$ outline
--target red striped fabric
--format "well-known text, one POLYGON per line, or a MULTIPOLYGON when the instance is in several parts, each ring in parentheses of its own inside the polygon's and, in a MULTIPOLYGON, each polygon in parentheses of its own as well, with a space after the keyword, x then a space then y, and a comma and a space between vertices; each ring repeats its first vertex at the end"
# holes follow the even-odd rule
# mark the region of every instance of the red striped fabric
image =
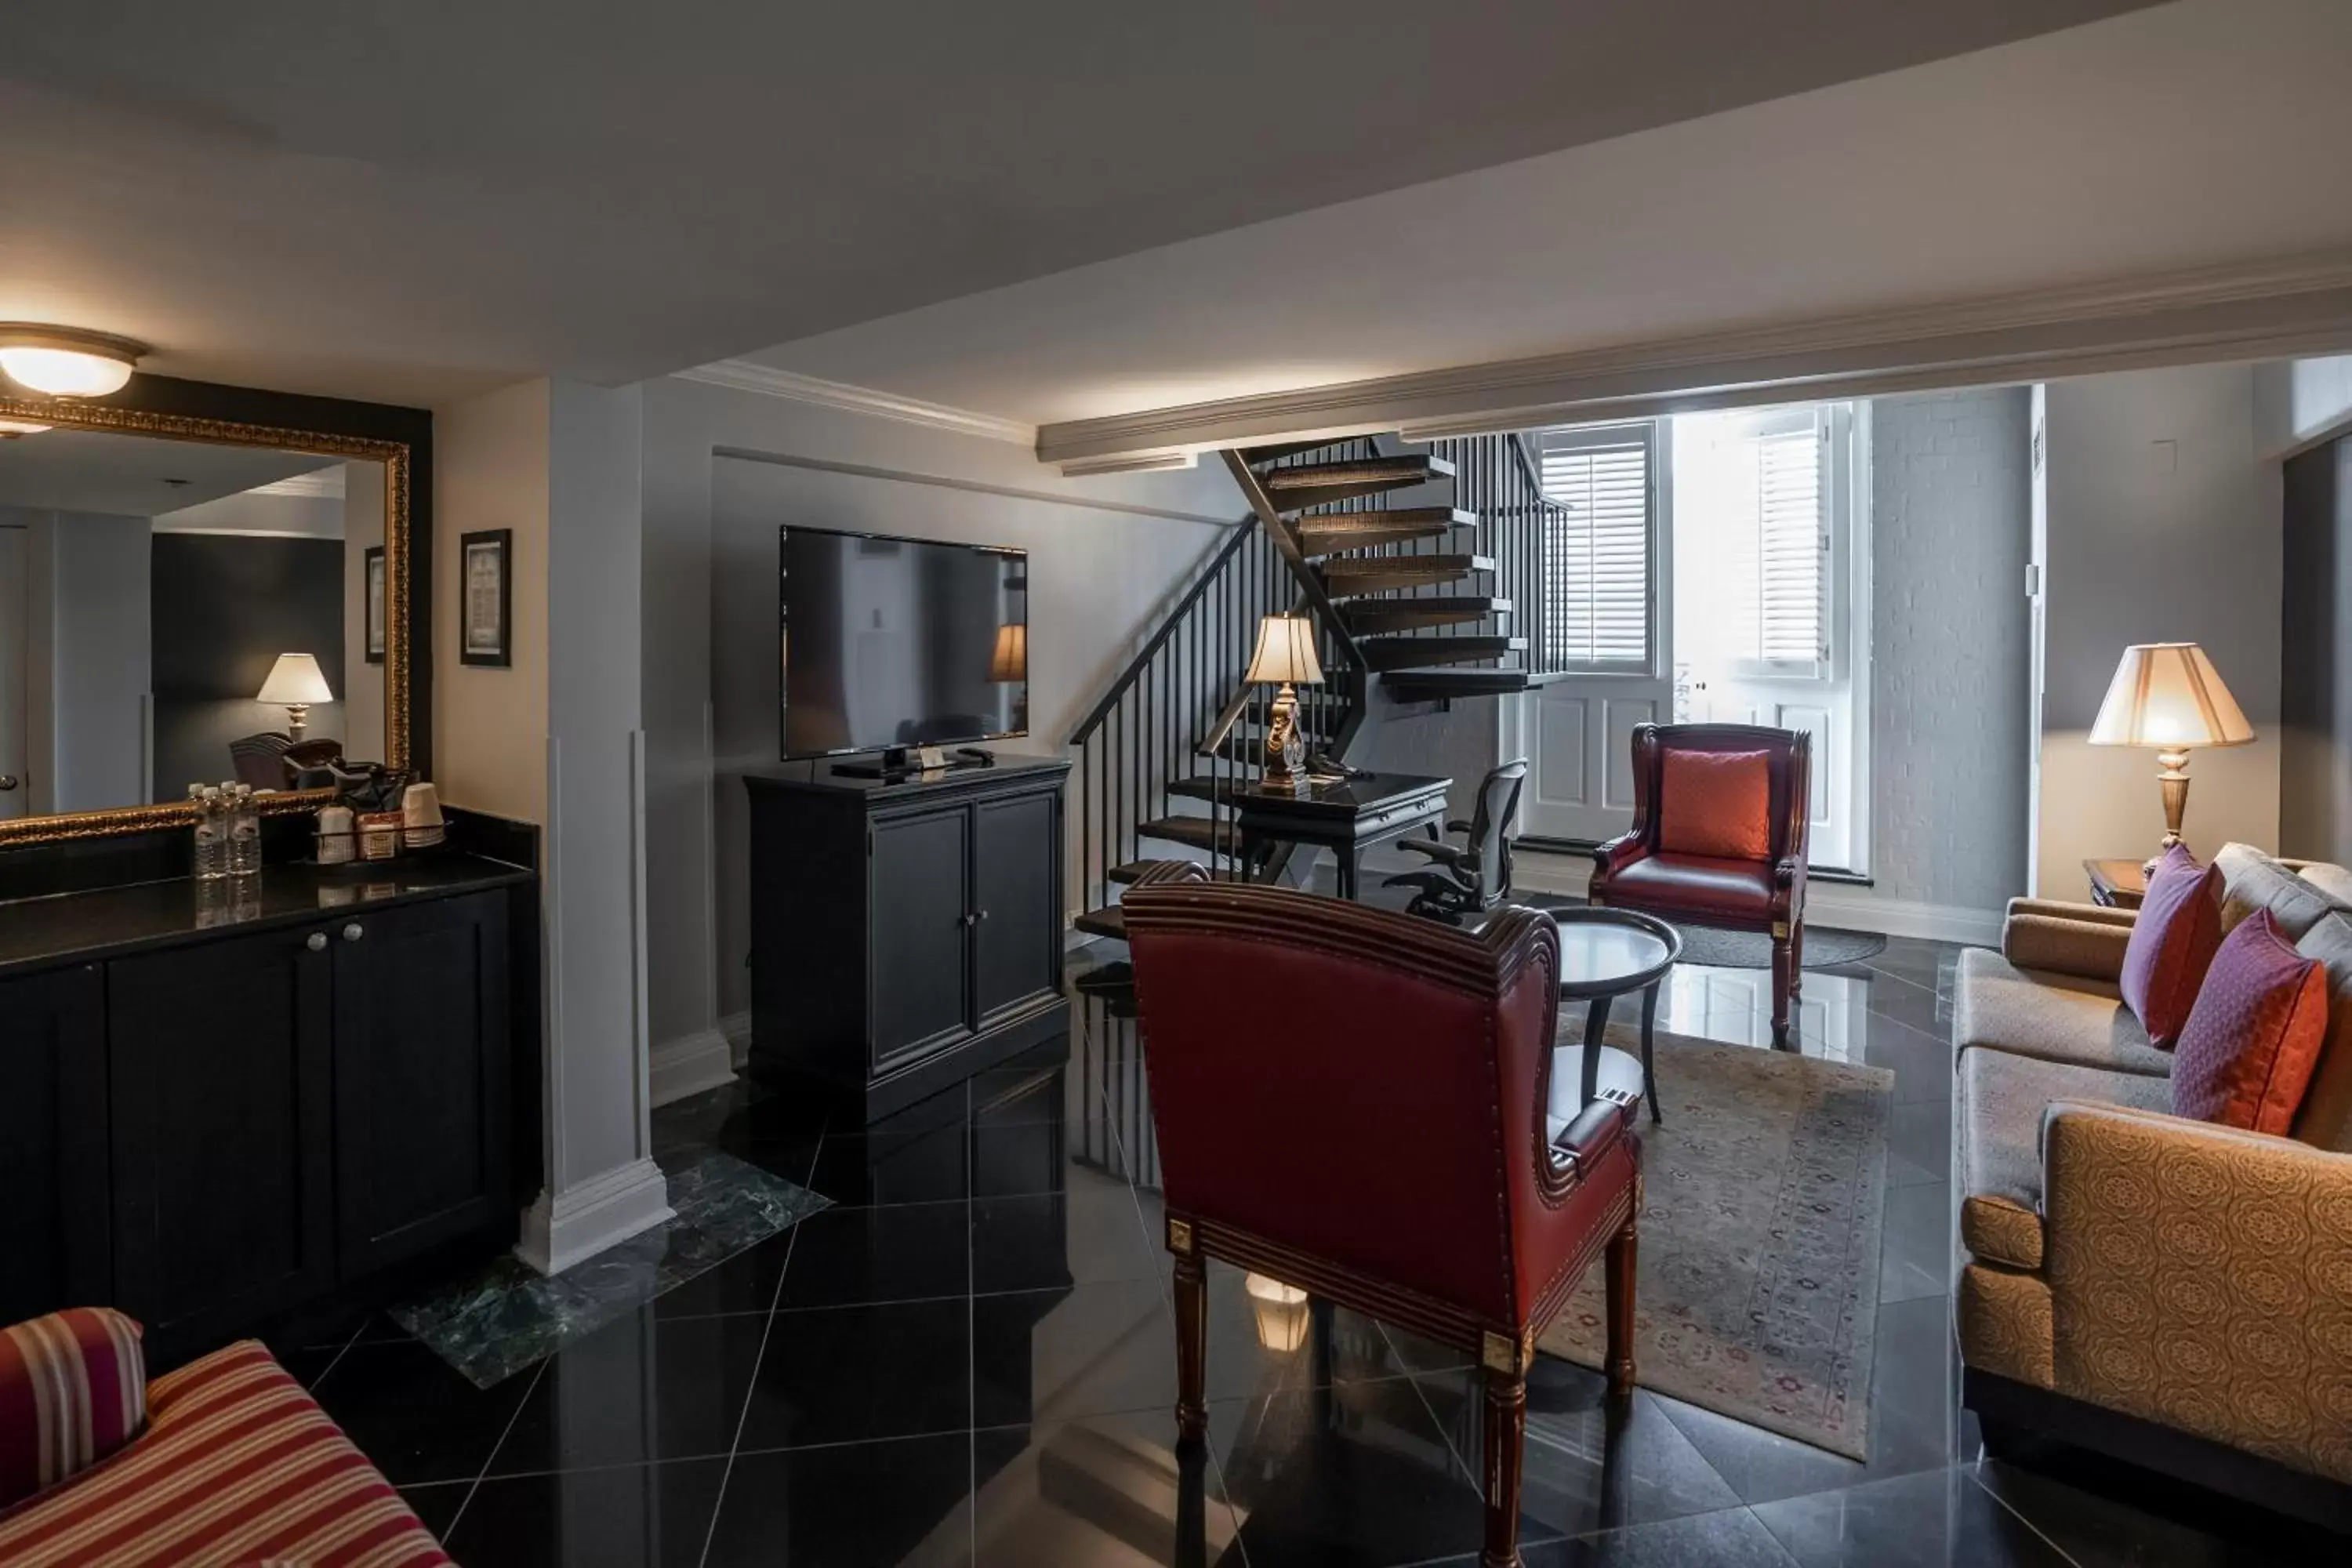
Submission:
POLYGON ((145 1420, 144 1373, 139 1323, 110 1309, 74 1309, 27 1321, 0 1333, 0 1506, 14 1504, 80 1473, 118 1450, 138 1434, 145 1420))
POLYGON ((450 1568, 450 1560, 393 1489, 260 1344, 247 1341, 228 1347, 148 1384, 149 1431, 115 1458, 72 1483, 0 1516, 0 1562, 19 1568, 102 1564, 113 1568, 221 1568, 254 1563, 299 1563, 309 1568, 450 1568))

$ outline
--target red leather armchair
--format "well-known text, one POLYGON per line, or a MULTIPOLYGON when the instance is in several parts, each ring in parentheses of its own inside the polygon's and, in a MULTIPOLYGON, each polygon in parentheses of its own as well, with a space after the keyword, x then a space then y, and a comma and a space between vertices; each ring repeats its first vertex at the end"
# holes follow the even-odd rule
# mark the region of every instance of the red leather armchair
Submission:
POLYGON ((1528 1373, 1537 1339, 1604 1251, 1611 1392, 1629 1394, 1639 1152, 1631 1101, 1605 1097, 1548 1122, 1558 1000, 1558 929, 1538 912, 1507 908, 1475 935, 1411 917, 1271 887, 1206 882, 1198 868, 1178 862, 1146 874, 1123 900, 1166 1197, 1166 1243, 1175 1257, 1180 1432, 1189 1443, 1203 1435, 1204 1260, 1213 1256, 1476 1354, 1485 1375, 1485 1556, 1488 1568, 1515 1563, 1528 1373))
MULTIPOLYGON (((1773 1029, 1775 1046, 1788 1047, 1792 1005, 1800 999, 1810 790, 1810 734, 1780 729, 1734 724, 1637 725, 1632 738, 1634 819, 1631 831, 1596 847, 1590 901, 1703 925, 1769 934, 1772 942, 1773 1029), (1761 810, 1766 841, 1752 858, 1678 852, 1664 826, 1678 803, 1664 798, 1668 759, 1675 752, 1722 754, 1764 752, 1768 794, 1764 802, 1727 803, 1736 810, 1761 810)), ((1703 806, 1685 801, 1684 809, 1720 810, 1727 803, 1711 800, 1703 806)))

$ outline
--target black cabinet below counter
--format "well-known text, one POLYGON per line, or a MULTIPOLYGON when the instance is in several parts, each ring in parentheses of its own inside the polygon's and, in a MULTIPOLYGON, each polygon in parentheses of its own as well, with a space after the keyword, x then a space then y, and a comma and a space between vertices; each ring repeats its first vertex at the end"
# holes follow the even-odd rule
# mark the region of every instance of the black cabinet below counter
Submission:
POLYGON ((0 1289, 0 1323, 71 1304, 112 1304, 145 1324, 151 1358, 166 1365, 312 1304, 362 1289, 440 1249, 510 1243, 519 1212, 514 1073, 537 1052, 534 1014, 516 1007, 517 931, 535 929, 535 878, 501 863, 453 857, 369 872, 275 867, 246 888, 164 882, 0 904, 0 1170, 21 1196, 0 1223, 8 1264, 0 1289))

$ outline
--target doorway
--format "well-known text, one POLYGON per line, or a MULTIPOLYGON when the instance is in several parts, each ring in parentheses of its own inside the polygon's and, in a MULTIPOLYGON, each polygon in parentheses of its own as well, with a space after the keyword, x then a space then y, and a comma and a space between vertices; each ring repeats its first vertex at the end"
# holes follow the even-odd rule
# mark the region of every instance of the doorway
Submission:
POLYGON ((1867 404, 1834 402, 1547 430, 1529 437, 1548 493, 1567 510, 1568 523, 1546 546, 1546 625, 1612 629, 1566 677, 1532 694, 1533 774, 1522 826, 1535 837, 1591 844, 1631 826, 1630 731, 1642 721, 1752 723, 1807 731, 1813 741, 1808 860, 1814 869, 1868 875, 1869 497, 1867 404))

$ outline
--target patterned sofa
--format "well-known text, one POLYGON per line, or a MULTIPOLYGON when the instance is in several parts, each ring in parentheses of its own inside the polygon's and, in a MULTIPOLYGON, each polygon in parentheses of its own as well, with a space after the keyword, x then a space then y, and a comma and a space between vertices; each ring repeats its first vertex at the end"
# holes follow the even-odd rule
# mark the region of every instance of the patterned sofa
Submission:
POLYGON ((2342 1529, 2352 1529, 2352 874, 2336 866, 2281 861, 2234 843, 2222 850, 2225 929, 2264 907, 2302 952, 2325 963, 2330 986, 2328 1040, 2290 1140, 2168 1115, 2170 1063, 2116 996, 2132 912, 2021 899, 2011 902, 2000 952, 1964 952, 1955 988, 1955 1180, 1959 1189, 1958 1319, 1965 1394, 1993 1448, 2017 1428, 2034 1428, 2342 1529))
MULTIPOLYGON (((451 1561, 394 1490, 261 1344, 243 1341, 144 1384, 144 1428, 124 1447, 0 1513, 0 1563, 14 1568, 231 1568, 247 1564, 301 1564, 303 1568, 451 1568, 451 1561)), ((74 1447, 75 1433, 48 1430, 70 1403, 64 1392, 35 1400, 36 1420, 0 1434, 0 1450, 13 1459, 74 1447)), ((91 1413, 85 1393, 79 1426, 86 1447, 91 1413)), ((107 1414, 120 1394, 108 1386, 100 1414, 107 1414)))

